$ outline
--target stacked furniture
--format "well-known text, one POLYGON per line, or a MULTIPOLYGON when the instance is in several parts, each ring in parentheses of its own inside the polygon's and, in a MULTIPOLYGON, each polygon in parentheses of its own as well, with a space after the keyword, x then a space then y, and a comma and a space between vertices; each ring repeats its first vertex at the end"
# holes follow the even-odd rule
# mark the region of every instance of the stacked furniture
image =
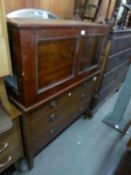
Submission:
POLYGON ((113 92, 117 91, 120 87, 125 78, 128 69, 129 63, 129 58, 131 55, 131 31, 130 29, 128 30, 118 30, 112 31, 110 40, 111 44, 108 55, 106 59, 107 60, 105 63, 103 74, 101 75, 102 77, 99 83, 99 86, 97 90, 97 94, 95 97, 93 108, 95 110, 102 104, 103 104, 105 100, 109 98, 109 96, 113 94, 113 92))
POLYGON ((23 156, 23 152, 21 136, 20 128, 19 117, 21 114, 8 100, 6 91, 3 77, 7 76, 12 74, 10 55, 8 44, 7 30, 6 26, 6 22, 3 4, 3 1, 0 1, 0 173, 1 173, 7 168, 11 165, 14 164, 18 167, 18 163, 19 159, 23 156))
POLYGON ((110 28, 108 25, 90 24, 83 22, 60 20, 36 20, 15 18, 8 20, 8 26, 14 76, 7 79, 7 86, 11 101, 19 107, 23 114, 22 119, 23 132, 24 134, 25 149, 30 169, 33 165, 33 157, 44 147, 49 143, 69 125, 83 113, 87 113, 94 93, 97 79, 101 71, 100 66, 99 66, 102 54, 110 28))

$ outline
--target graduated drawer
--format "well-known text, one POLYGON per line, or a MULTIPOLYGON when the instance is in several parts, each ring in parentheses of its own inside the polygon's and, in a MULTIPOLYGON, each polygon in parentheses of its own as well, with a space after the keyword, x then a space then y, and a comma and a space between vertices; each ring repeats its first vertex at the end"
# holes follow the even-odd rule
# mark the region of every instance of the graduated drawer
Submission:
POLYGON ((13 128, 2 134, 0 134, 0 172, 1 172, 6 168, 13 163, 23 155, 22 145, 20 132, 19 127, 19 120, 17 119, 16 118, 13 122, 13 128))
POLYGON ((34 139, 36 137, 42 132, 53 125, 54 124, 56 124, 65 117, 69 115, 79 107, 80 96, 82 92, 81 91, 81 86, 77 87, 77 89, 73 89, 56 98, 54 101, 52 99, 52 103, 53 102, 56 104, 55 107, 49 108, 50 103, 48 103, 36 111, 35 111, 29 115, 29 119, 31 123, 31 133, 34 139))
POLYGON ((37 137, 36 137, 32 139, 32 143, 33 155, 35 155, 36 154, 48 144, 67 127, 75 120, 79 117, 80 113, 79 112, 79 108, 77 108, 77 109, 71 112, 70 115, 67 116, 62 119, 58 122, 53 124, 51 127, 47 128, 38 134, 37 137))
POLYGON ((123 33, 119 34, 114 36, 112 36, 112 44, 110 52, 110 54, 114 54, 118 52, 120 52, 127 49, 131 47, 131 33, 127 33, 123 34, 125 33, 121 34, 123 33))
POLYGON ((1 172, 14 163, 21 157, 22 153, 21 154, 20 149, 18 145, 15 147, 15 146, 11 148, 12 147, 10 147, 4 151, 5 152, 0 153, 0 172, 1 172))
MULTIPOLYGON (((50 102, 44 105, 44 106, 30 114, 29 118, 31 123, 31 133, 34 139, 36 137, 42 132, 53 125, 54 124, 56 124, 65 117, 71 114, 72 112, 80 109, 80 103, 82 103, 84 101, 88 101, 88 98, 91 97, 93 92, 94 86, 93 87, 94 82, 90 82, 89 84, 88 82, 88 87, 83 87, 83 83, 76 87, 66 92, 60 96, 56 98, 54 102, 55 106, 51 108, 48 106, 50 106, 50 102)), ((53 103, 53 100, 52 101, 53 103)))

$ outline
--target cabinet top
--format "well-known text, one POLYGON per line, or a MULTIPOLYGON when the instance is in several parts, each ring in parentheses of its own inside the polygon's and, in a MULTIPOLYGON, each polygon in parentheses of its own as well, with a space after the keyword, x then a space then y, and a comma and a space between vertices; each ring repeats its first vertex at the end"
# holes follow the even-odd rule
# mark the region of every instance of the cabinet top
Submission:
POLYGON ((44 19, 44 20, 39 19, 35 19, 21 18, 13 18, 11 19, 7 18, 8 25, 9 24, 10 24, 17 27, 24 28, 41 27, 55 26, 66 27, 66 26, 69 27, 69 26, 74 27, 72 26, 78 27, 83 27, 81 26, 89 27, 87 26, 92 27, 110 27, 109 25, 105 24, 90 23, 85 21, 68 20, 58 19, 53 20, 55 19, 48 20, 44 19))

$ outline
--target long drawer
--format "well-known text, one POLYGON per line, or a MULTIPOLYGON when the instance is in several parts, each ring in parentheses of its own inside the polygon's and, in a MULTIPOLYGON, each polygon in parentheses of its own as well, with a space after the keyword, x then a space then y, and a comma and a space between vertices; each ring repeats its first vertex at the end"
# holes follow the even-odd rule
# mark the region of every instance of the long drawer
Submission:
POLYGON ((15 119, 13 122, 13 128, 4 133, 0 135, 0 172, 1 172, 8 167, 17 160, 21 157, 22 157, 23 153, 21 139, 19 127, 19 123, 18 119, 15 119))
POLYGON ((55 123, 51 126, 42 132, 40 132, 38 136, 35 139, 34 137, 32 141, 33 153, 34 155, 38 153, 41 149, 49 143, 59 134, 75 120, 86 110, 87 110, 89 105, 90 99, 86 100, 88 101, 84 101, 81 103, 79 103, 78 107, 74 108, 71 112, 56 123, 55 123))
POLYGON ((54 99, 48 103, 47 103, 41 108, 37 111, 30 113, 29 118, 31 128, 30 129, 31 133, 31 137, 33 148, 33 153, 35 154, 41 149, 55 137, 66 127, 81 114, 88 109, 91 98, 94 91, 95 83, 92 79, 88 81, 83 83, 76 87, 71 89, 55 99, 54 99))

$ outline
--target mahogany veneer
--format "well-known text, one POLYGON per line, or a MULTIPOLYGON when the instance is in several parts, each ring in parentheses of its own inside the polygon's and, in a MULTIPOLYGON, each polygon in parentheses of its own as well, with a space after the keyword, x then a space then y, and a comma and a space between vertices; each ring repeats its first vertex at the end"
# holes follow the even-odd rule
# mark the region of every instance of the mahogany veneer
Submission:
POLYGON ((8 25, 13 68, 16 79, 15 86, 7 79, 7 86, 12 100, 23 112, 22 122, 27 156, 30 169, 32 166, 33 155, 35 155, 62 131, 82 114, 89 109, 91 100, 94 93, 97 76, 98 76, 101 70, 99 64, 101 59, 101 55, 106 42, 107 34, 109 33, 110 27, 106 25, 89 24, 82 22, 59 20, 45 21, 33 20, 33 21, 26 19, 16 19, 8 21, 8 25))

